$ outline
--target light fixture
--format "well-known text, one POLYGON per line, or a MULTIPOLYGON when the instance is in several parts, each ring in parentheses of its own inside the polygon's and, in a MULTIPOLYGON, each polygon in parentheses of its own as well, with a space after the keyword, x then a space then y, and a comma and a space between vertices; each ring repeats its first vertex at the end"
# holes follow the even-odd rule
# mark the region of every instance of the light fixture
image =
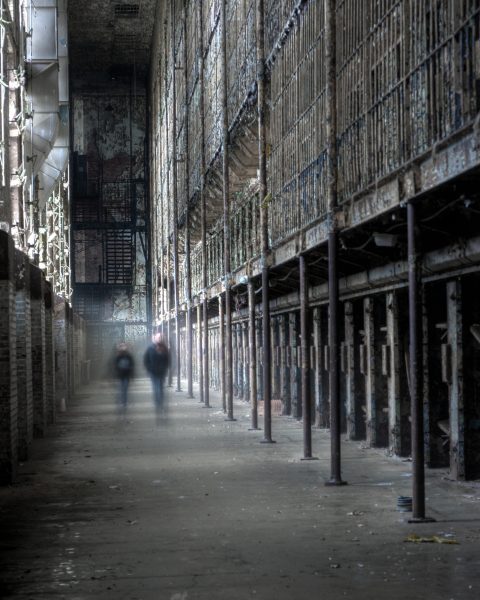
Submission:
POLYGON ((381 247, 396 247, 398 240, 398 236, 394 234, 380 233, 374 233, 373 236, 376 246, 381 247))

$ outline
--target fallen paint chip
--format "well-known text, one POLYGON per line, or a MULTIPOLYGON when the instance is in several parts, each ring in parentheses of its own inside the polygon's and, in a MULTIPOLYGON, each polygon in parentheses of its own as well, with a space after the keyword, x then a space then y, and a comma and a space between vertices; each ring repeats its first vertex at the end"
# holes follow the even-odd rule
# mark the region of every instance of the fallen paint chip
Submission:
POLYGON ((434 543, 445 544, 458 545, 459 543, 458 541, 444 537, 435 535, 430 537, 425 537, 419 536, 415 534, 411 534, 403 541, 407 542, 418 543, 434 543))

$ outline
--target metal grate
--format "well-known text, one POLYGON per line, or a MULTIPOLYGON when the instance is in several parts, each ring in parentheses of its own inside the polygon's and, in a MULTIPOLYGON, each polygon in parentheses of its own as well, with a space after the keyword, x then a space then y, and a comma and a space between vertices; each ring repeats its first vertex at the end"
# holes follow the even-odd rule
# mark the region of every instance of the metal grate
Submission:
POLYGON ((116 33, 114 40, 116 46, 121 47, 133 48, 135 46, 136 38, 137 37, 135 33, 116 33))
POLYGON ((116 18, 137 18, 139 15, 139 4, 117 4, 114 8, 114 13, 116 18))

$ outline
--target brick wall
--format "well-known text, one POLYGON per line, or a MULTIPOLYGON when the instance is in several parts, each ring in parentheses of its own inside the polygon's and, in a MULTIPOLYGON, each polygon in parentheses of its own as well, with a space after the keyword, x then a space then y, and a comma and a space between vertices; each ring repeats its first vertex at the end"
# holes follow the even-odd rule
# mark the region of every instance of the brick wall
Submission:
POLYGON ((15 251, 15 274, 16 294, 15 300, 16 308, 16 338, 17 360, 17 385, 18 407, 18 446, 19 460, 23 461, 27 459, 29 447, 33 437, 33 399, 32 376, 31 329, 30 277, 30 264, 27 256, 18 250, 15 251))
POLYGON ((0 382, 0 483, 12 483, 15 479, 18 462, 17 384, 16 369, 16 330, 14 268, 15 258, 13 240, 6 232, 0 231, 0 382))
POLYGON ((46 384, 46 354, 45 331, 45 305, 44 298, 45 282, 43 273, 39 268, 31 265, 31 320, 32 342, 32 370, 33 392, 34 428, 34 436, 41 437, 45 434, 47 423, 46 384))
POLYGON ((56 297, 55 300, 53 329, 54 327, 55 353, 55 391, 57 408, 63 405, 67 405, 70 398, 69 394, 68 383, 67 352, 66 310, 66 304, 64 298, 56 297))
POLYGON ((51 424, 55 422, 56 418, 55 383, 54 339, 53 322, 53 290, 50 282, 46 282, 44 298, 45 306, 45 385, 46 401, 47 423, 51 424))

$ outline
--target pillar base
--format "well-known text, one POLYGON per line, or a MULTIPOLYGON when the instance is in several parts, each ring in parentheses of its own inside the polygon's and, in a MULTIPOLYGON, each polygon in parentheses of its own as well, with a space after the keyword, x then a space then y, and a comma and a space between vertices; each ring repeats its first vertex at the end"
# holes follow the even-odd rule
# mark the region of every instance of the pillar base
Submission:
POLYGON ((224 419, 224 421, 229 422, 233 422, 237 421, 237 419, 233 417, 231 418, 228 417, 224 419))
POLYGON ((342 480, 332 479, 327 480, 324 485, 328 487, 341 486, 348 485, 348 482, 342 480))
POLYGON ((268 439, 264 439, 259 442, 262 444, 274 444, 277 442, 274 440, 268 439))
POLYGON ((436 522, 436 519, 435 519, 431 517, 413 517, 406 522, 414 524, 427 523, 431 523, 436 522))
POLYGON ((300 458, 300 461, 314 461, 319 460, 318 457, 304 457, 300 458))
POLYGON ((252 427, 247 430, 249 431, 261 431, 261 428, 257 427, 252 427))
POLYGON ((209 409, 213 408, 212 407, 211 405, 207 405, 203 403, 202 404, 202 408, 209 409))

